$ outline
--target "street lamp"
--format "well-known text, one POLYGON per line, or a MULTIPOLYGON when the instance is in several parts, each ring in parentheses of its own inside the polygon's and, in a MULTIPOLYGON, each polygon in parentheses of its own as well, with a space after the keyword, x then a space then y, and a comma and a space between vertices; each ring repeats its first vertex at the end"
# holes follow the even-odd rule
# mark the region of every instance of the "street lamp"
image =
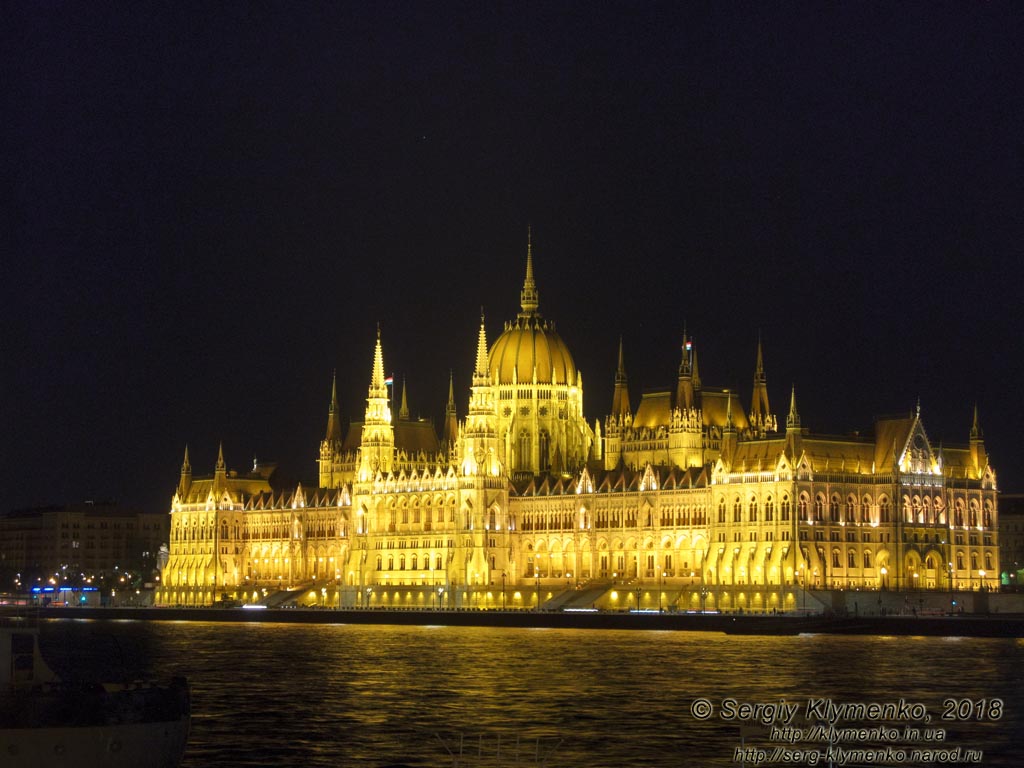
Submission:
POLYGON ((662 612, 663 592, 663 587, 664 579, 667 574, 663 571, 659 580, 659 613, 662 612))
POLYGON ((707 586, 703 585, 700 588, 701 612, 702 614, 706 613, 706 600, 709 593, 709 590, 707 586))
POLYGON ((642 589, 639 585, 634 590, 636 598, 636 609, 639 610, 640 608, 640 604, 642 589))
POLYGON ((506 608, 506 574, 503 570, 502 575, 502 610, 504 611, 506 608))

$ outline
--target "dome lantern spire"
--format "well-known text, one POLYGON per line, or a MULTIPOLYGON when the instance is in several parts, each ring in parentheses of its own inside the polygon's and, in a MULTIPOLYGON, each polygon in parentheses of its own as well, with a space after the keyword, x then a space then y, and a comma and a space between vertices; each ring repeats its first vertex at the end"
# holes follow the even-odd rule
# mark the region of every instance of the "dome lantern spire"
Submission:
POLYGON ((537 315, 537 311, 539 306, 539 296, 534 278, 532 254, 532 227, 528 227, 528 239, 526 273, 523 286, 521 293, 521 317, 531 317, 537 315))

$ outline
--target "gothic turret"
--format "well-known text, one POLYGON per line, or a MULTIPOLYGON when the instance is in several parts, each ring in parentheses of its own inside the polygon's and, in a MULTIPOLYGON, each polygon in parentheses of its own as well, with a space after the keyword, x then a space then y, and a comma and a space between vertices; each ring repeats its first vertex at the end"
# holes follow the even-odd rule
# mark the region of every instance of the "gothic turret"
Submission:
POLYGON ((189 457, 189 451, 186 443, 184 454, 184 460, 181 468, 181 472, 177 494, 178 498, 183 501, 186 497, 192 483, 192 470, 189 457))
POLYGON ((385 475, 391 471, 394 457, 394 431, 384 371, 380 331, 378 326, 370 384, 368 390, 367 403, 361 437, 359 480, 369 481, 378 471, 385 475))
POLYGON ((688 411, 693 408, 695 399, 694 368, 696 361, 696 355, 692 341, 688 336, 684 326, 681 363, 679 367, 675 406, 682 411, 688 411))
POLYGON ((969 442, 972 467, 976 477, 981 478, 988 464, 988 459, 983 438, 983 432, 980 426, 979 419, 978 408, 975 403, 969 442))
POLYGON ((759 334, 758 339, 751 408, 749 418, 752 434, 756 437, 763 437, 768 433, 777 431, 777 424, 769 405, 763 358, 762 342, 759 334))
POLYGON ((409 421, 409 411, 407 401, 407 382, 403 377, 402 395, 401 404, 399 412, 399 421, 409 421))
POLYGON ((454 395, 454 390, 453 375, 450 370, 448 400, 446 405, 445 416, 445 421, 443 435, 443 443, 449 450, 456 441, 458 437, 458 428, 456 407, 454 395))
POLYGON ((624 357, 622 337, 620 335, 618 357, 618 367, 615 376, 615 381, 611 415, 618 418, 629 417, 631 413, 629 397, 627 377, 624 365, 624 357))
POLYGON ((802 430, 800 417, 797 410, 795 391, 795 385, 792 385, 790 407, 786 422, 786 442, 790 457, 794 461, 798 460, 802 444, 801 438, 802 430))

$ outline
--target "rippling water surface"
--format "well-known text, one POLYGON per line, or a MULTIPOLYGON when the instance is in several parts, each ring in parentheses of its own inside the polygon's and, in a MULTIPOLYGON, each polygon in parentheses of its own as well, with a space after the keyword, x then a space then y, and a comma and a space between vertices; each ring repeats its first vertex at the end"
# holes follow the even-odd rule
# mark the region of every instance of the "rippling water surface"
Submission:
MULTIPOLYGON (((731 766, 742 733, 738 723, 721 721, 721 701, 728 696, 750 703, 786 701, 804 706, 809 697, 830 697, 835 703, 907 700, 926 704, 936 726, 946 727, 947 745, 982 749, 986 766, 1024 766, 1024 641, 887 637, 731 637, 709 633, 320 625, 50 621, 42 629, 44 650, 64 674, 152 676, 186 675, 192 683, 194 706, 192 731, 184 765, 190 768, 250 766, 478 766, 731 766), (1003 698, 1006 710, 997 722, 940 722, 944 698, 1003 698), (691 702, 704 696, 717 707, 710 721, 699 721, 691 713, 691 702)), ((774 746, 767 731, 747 731, 745 745, 774 746)))

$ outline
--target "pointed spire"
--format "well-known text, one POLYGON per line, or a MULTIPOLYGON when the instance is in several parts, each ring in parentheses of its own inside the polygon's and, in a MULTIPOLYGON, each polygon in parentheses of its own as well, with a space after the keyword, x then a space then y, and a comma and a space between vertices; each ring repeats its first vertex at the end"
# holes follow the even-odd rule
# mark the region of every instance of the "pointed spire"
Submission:
POLYGON ((692 381, 694 390, 697 391, 701 389, 701 381, 699 372, 698 357, 696 345, 694 343, 692 351, 692 381))
POLYGON ((521 292, 521 316, 528 317, 532 316, 536 314, 539 306, 539 296, 534 279, 534 275, 532 253, 532 227, 528 227, 528 240, 526 272, 523 288, 521 292))
POLYGON ((624 364, 624 352, 622 336, 620 334, 618 357, 618 366, 615 378, 611 416, 619 417, 631 415, 631 412, 628 389, 628 381, 624 364))
POLYGON ((694 388, 692 363, 693 349, 693 344, 687 333, 686 326, 684 322, 683 341, 681 349, 681 360, 678 372, 675 407, 685 412, 693 408, 694 404, 694 388))
POLYGON ((750 420, 757 435, 763 436, 770 426, 772 421, 763 362, 763 349, 760 330, 758 336, 755 370, 753 384, 753 393, 750 414, 750 420))
POLYGON ((979 440, 984 436, 980 426, 979 419, 979 415, 977 403, 975 403, 973 410, 973 417, 972 426, 970 432, 970 439, 975 440, 979 440))
POLYGON ((445 444, 450 446, 457 440, 458 428, 456 408, 454 394, 453 372, 450 369, 449 378, 449 386, 448 401, 446 407, 443 440, 445 444))
POLYGON ((372 373, 371 372, 370 397, 388 398, 383 362, 380 326, 378 322, 372 373))
POLYGON ((729 431, 735 431, 735 429, 732 412, 732 392, 726 390, 727 398, 727 408, 725 429, 729 431))
POLYGON ((181 470, 181 474, 176 496, 180 500, 184 501, 186 498, 191 485, 192 472, 190 463, 188 447, 186 443, 184 454, 184 458, 181 470))
POLYGON ((401 404, 399 414, 399 420, 409 420, 409 412, 407 402, 407 384, 405 379, 403 376, 403 383, 401 404))
POLYGON ((336 381, 336 368, 332 375, 331 399, 330 401, 327 427, 325 439, 329 441, 341 441, 341 433, 340 416, 338 412, 336 381))
POLYGON ((481 378, 485 379, 488 375, 488 350, 486 338, 485 321, 482 309, 478 339, 476 361, 474 372, 474 379, 481 378))
POLYGON ((790 409, 787 418, 787 429, 795 429, 800 427, 800 418, 798 413, 796 404, 795 383, 792 387, 791 394, 790 409))
POLYGON ((216 472, 222 472, 226 471, 226 467, 223 455, 223 446, 222 441, 219 443, 218 457, 215 469, 216 472))

